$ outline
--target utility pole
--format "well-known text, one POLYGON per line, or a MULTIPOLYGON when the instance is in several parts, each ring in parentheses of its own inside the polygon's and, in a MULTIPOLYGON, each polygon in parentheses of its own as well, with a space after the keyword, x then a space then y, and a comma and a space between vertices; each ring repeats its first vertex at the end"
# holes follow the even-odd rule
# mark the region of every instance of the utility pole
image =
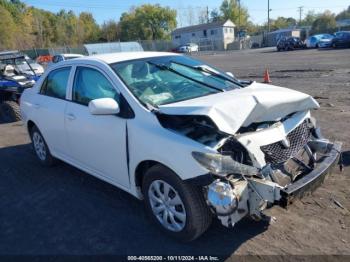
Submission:
POLYGON ((209 8, 207 5, 206 9, 207 21, 207 23, 209 23, 209 8))
POLYGON ((240 39, 241 24, 241 7, 240 0, 238 0, 239 17, 238 18, 238 27, 239 41, 240 39))
POLYGON ((303 6, 299 6, 301 7, 298 7, 299 13, 299 27, 301 25, 302 15, 303 10, 303 6))
POLYGON ((271 12, 270 5, 270 1, 268 0, 268 34, 270 31, 270 10, 271 12))
POLYGON ((268 6, 267 12, 268 10, 267 14, 268 18, 268 30, 266 38, 266 46, 269 46, 269 40, 270 24, 270 10, 271 12, 270 5, 270 0, 268 0, 268 4, 267 8, 268 6))

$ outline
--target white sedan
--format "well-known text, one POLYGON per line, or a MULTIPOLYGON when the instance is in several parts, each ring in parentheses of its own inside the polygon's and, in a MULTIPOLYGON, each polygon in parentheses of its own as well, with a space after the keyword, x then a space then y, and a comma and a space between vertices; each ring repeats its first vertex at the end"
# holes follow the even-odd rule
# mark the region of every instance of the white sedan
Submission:
POLYGON ((226 226, 231 227, 247 215, 260 220, 263 216, 262 210, 274 204, 288 205, 292 199, 314 188, 322 182, 328 170, 338 159, 341 143, 332 143, 322 137, 309 111, 320 106, 308 95, 289 89, 252 82, 243 82, 211 66, 190 57, 168 53, 139 52, 100 55, 64 61, 53 66, 43 75, 33 88, 25 90, 21 98, 21 109, 23 120, 32 140, 33 146, 39 160, 43 165, 52 166, 57 158, 126 191, 145 202, 146 209, 152 219, 159 227, 172 236, 185 240, 193 240, 202 234, 209 226, 214 215, 226 226))

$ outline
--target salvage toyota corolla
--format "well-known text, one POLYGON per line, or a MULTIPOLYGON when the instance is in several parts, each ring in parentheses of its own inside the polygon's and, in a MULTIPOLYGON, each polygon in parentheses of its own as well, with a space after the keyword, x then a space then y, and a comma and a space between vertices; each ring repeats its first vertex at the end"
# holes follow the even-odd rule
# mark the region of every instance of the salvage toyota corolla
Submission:
POLYGON ((75 166, 130 193, 145 202, 146 209, 153 221, 163 230, 174 237, 188 241, 197 238, 209 227, 212 217, 216 216, 224 226, 231 227, 247 215, 260 220, 263 216, 262 210, 275 204, 286 206, 296 197, 300 197, 311 191, 320 184, 333 165, 337 163, 342 143, 333 143, 322 137, 310 110, 319 108, 318 103, 310 96, 300 92, 276 86, 237 80, 233 75, 186 56, 167 53, 138 52, 101 55, 62 62, 49 69, 33 88, 25 90, 21 98, 21 111, 38 159, 45 165, 53 165, 57 158, 75 166))

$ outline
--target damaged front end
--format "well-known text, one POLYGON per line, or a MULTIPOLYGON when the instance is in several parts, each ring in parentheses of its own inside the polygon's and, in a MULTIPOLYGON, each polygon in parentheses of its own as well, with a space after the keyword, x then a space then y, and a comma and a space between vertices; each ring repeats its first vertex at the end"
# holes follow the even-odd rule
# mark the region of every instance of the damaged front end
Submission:
POLYGON ((216 150, 217 153, 192 152, 192 156, 199 164, 209 170, 211 179, 204 187, 207 203, 225 226, 230 227, 247 215, 257 220, 262 218, 264 209, 275 204, 285 207, 292 202, 294 198, 303 196, 312 191, 321 184, 333 165, 337 163, 341 153, 341 143, 337 142, 333 143, 323 138, 308 111, 291 113, 280 120, 253 124, 241 128, 233 135, 221 132, 210 118, 205 116, 191 116, 157 115, 160 122, 164 127, 180 133, 216 150))

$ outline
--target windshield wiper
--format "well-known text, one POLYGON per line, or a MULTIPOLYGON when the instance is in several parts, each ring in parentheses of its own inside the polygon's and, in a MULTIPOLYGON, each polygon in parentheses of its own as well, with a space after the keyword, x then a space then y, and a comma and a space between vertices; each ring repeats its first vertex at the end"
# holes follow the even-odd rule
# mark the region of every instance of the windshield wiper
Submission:
POLYGON ((149 64, 153 65, 162 70, 167 70, 183 77, 190 80, 202 85, 206 85, 205 86, 218 91, 222 92, 226 91, 225 90, 211 85, 188 76, 164 64, 159 64, 152 62, 148 61, 149 64))
POLYGON ((204 72, 219 78, 230 82, 239 86, 240 87, 242 87, 240 83, 237 81, 236 81, 230 77, 224 75, 220 73, 213 69, 210 69, 210 67, 204 65, 192 66, 180 63, 173 61, 170 62, 176 64, 177 64, 182 66, 197 70, 203 72, 204 72))

